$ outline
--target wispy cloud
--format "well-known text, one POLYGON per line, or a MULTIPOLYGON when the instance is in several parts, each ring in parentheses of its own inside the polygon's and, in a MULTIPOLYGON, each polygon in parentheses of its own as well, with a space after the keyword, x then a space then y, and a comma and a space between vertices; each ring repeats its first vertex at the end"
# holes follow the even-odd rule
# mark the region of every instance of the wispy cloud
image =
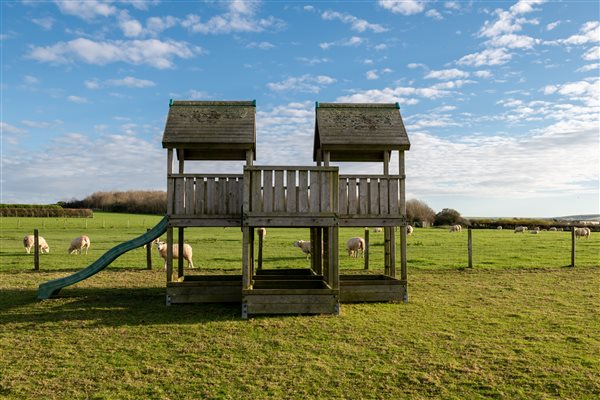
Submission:
POLYGON ((320 43, 319 46, 324 50, 328 49, 335 46, 348 47, 354 47, 359 46, 365 43, 367 41, 363 38, 355 36, 353 37, 332 42, 328 42, 320 43))
POLYGON ((280 82, 270 83, 266 84, 268 88, 273 91, 296 91, 308 93, 319 93, 324 86, 330 85, 336 82, 335 79, 328 76, 322 75, 315 76, 307 74, 299 77, 291 77, 280 82))
POLYGON ((446 69, 444 70, 436 70, 428 72, 425 76, 425 79, 434 79, 447 80, 459 78, 466 78, 470 76, 468 72, 456 69, 446 69))
POLYGON ((254 48, 262 50, 269 50, 275 48, 276 46, 271 43, 266 41, 261 41, 263 42, 252 42, 245 46, 248 48, 254 48))
POLYGON ((378 3, 381 7, 390 11, 393 13, 401 14, 406 16, 420 13, 425 10, 427 1, 423 0, 379 0, 378 3))
POLYGON ((51 30, 53 26, 55 21, 54 18, 50 17, 44 17, 42 18, 33 18, 31 21, 35 24, 41 27, 45 30, 51 30))
POLYGON ((462 65, 466 65, 478 67, 481 66, 492 66, 501 65, 505 64, 511 60, 512 56, 511 54, 500 48, 495 49, 487 49, 477 53, 467 54, 469 55, 464 56, 457 61, 457 64, 462 65))
POLYGON ((95 0, 78 1, 66 0, 54 0, 55 3, 63 14, 75 16, 87 20, 91 20, 97 17, 107 17, 113 15, 117 12, 117 8, 110 4, 111 3, 95 0))
POLYGON ((83 104, 88 103, 88 99, 87 98, 73 95, 69 95, 67 98, 68 101, 74 103, 79 104, 83 104))
POLYGON ((368 30, 377 33, 387 32, 388 29, 378 24, 373 24, 363 19, 361 19, 349 14, 332 11, 326 11, 320 16, 326 20, 339 20, 344 23, 351 25, 351 29, 358 32, 364 32, 368 30))
POLYGON ((320 57, 314 57, 310 58, 306 57, 297 57, 297 60, 307 65, 312 66, 324 63, 328 63, 331 62, 331 59, 323 57, 319 58, 320 57))
POLYGON ((116 86, 132 88, 143 88, 152 87, 156 85, 153 81, 135 78, 136 77, 127 76, 127 77, 116 79, 101 80, 97 79, 85 80, 84 85, 89 89, 98 89, 103 87, 112 86, 116 86))

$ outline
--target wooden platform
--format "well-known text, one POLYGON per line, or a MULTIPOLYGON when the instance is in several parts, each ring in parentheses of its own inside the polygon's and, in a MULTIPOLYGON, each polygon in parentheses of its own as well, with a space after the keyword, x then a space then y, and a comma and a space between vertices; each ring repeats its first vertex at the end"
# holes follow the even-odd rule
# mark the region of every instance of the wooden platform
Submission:
POLYGON ((177 281, 167 283, 167 305, 182 303, 240 303, 242 300, 242 275, 189 275, 181 278, 177 281))
POLYGON ((340 275, 340 302, 344 303, 363 302, 404 301, 406 290, 406 285, 399 280, 383 275, 340 275))

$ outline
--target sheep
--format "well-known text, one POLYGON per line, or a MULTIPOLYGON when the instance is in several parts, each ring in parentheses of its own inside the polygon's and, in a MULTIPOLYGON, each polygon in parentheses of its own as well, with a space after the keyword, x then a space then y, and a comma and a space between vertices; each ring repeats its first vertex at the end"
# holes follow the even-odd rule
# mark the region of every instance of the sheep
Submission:
POLYGON ((355 237, 348 240, 346 248, 347 248, 348 255, 352 257, 357 258, 359 257, 359 253, 363 256, 364 256, 365 246, 365 242, 363 238, 359 237, 355 237))
POLYGON ((460 232, 462 229, 461 225, 457 224, 455 225, 450 226, 449 231, 450 232, 460 232))
POLYGON ((258 228, 257 231, 258 235, 263 237, 264 239, 267 235, 267 231, 266 228, 262 227, 263 228, 258 228))
POLYGON ((72 240, 70 245, 68 249, 68 254, 73 254, 73 252, 77 253, 78 254, 82 254, 84 247, 86 256, 91 243, 89 237, 86 235, 82 235, 72 240))
POLYGON ((298 240, 293 243, 294 247, 299 247, 302 251, 302 252, 306 254, 306 259, 308 260, 311 254, 311 241, 298 240))
POLYGON ((516 226, 514 232, 515 233, 523 233, 529 229, 525 226, 516 226))
POLYGON ((502 230, 503 228, 503 227, 499 225, 498 227, 497 225, 497 230, 502 230))
POLYGON ((585 237, 587 239, 590 237, 591 231, 589 228, 584 227, 582 228, 575 228, 574 231, 575 236, 577 239, 581 237, 585 237))
POLYGON ((540 230, 534 230, 536 229, 532 230, 529 232, 532 234, 539 234, 540 232, 540 230))
POLYGON ((409 225, 407 225, 407 235, 412 235, 412 234, 414 230, 413 226, 409 225))
POLYGON ((383 231, 383 228, 379 227, 375 227, 373 230, 374 233, 379 233, 383 231))
MULTIPOLYGON (((167 265, 167 250, 168 250, 166 242, 162 242, 157 239, 154 242, 158 251, 159 251, 161 257, 166 261, 164 267, 166 271, 167 265)), ((188 268, 195 268, 193 264, 192 257, 192 247, 188 244, 184 242, 183 249, 183 257, 188 263, 188 268)), ((173 247, 173 259, 179 259, 178 248, 178 244, 174 243, 172 247, 173 247)))
POLYGON ((551 227, 550 226, 549 231, 557 231, 557 228, 555 227, 551 227))
MULTIPOLYGON (((34 245, 34 235, 27 235, 23 238, 23 242, 26 252, 29 254, 34 245)), ((38 236, 38 245, 41 253, 49 253, 49 246, 44 238, 40 236, 38 236)))

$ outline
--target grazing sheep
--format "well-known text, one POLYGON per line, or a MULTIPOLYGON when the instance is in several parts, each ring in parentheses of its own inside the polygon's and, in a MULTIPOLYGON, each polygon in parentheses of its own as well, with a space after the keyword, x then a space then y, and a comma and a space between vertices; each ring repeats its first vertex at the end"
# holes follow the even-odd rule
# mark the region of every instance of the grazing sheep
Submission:
POLYGON ((564 231, 564 228, 558 228, 557 231, 562 231, 560 232, 564 231))
MULTIPOLYGON (((31 250, 34 246, 34 235, 26 235, 23 240, 23 243, 27 253, 29 254, 31 250)), ((39 248, 41 253, 49 253, 49 247, 46 241, 43 237, 39 236, 38 237, 38 242, 39 248)))
POLYGON ((589 238, 591 234, 591 230, 588 228, 584 227, 582 228, 575 228, 574 230, 576 239, 577 238, 584 237, 587 239, 589 238))
POLYGON ((412 235, 413 231, 414 231, 414 229, 411 225, 407 225, 407 235, 412 235))
POLYGON ((299 247, 302 251, 302 252, 306 254, 306 259, 310 259, 309 258, 311 254, 311 241, 298 240, 293 243, 294 247, 299 247))
POLYGON ((357 258, 359 257, 359 253, 363 256, 364 256, 365 244, 365 242, 363 238, 359 237, 355 237, 350 239, 347 241, 347 249, 348 255, 352 257, 357 258))
POLYGON ((540 230, 534 230, 536 229, 532 230, 529 232, 532 234, 539 234, 540 232, 540 230))
POLYGON ((556 227, 553 227, 549 228, 549 231, 557 231, 557 228, 556 227))
POLYGON ((267 235, 267 231, 266 228, 258 228, 257 231, 258 235, 263 237, 264 239, 267 235))
POLYGON ((525 226, 516 226, 514 232, 517 233, 523 233, 529 229, 525 226))
MULTIPOLYGON (((183 257, 188 263, 188 268, 195 268, 193 264, 192 257, 192 247, 188 244, 184 242, 183 249, 183 257)), ((168 250, 166 242, 162 242, 157 239, 154 242, 161 256, 165 261, 165 266, 164 264, 165 271, 167 266, 167 250, 168 250)), ((173 259, 179 259, 178 248, 178 244, 174 243, 173 246, 173 259)))
POLYGON ((379 227, 375 227, 373 230, 374 233, 379 233, 383 231, 383 228, 379 227))
POLYGON ((450 226, 449 231, 450 232, 460 232, 462 229, 461 225, 457 224, 455 225, 450 226))
POLYGON ((540 231, 541 230, 539 226, 535 227, 532 229, 535 231, 540 231))
POLYGON ((501 226, 497 226, 497 230, 501 230, 504 228, 501 226))
POLYGON ((82 235, 72 240, 70 245, 68 249, 68 254, 72 254, 74 252, 78 254, 82 254, 83 249, 85 248, 85 252, 86 256, 89 248, 91 243, 89 237, 85 235, 82 235))

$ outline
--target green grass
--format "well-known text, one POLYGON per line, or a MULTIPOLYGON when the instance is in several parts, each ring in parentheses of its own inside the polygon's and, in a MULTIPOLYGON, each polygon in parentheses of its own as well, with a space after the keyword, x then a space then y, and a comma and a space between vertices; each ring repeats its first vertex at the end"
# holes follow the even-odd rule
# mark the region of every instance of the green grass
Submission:
MULTIPOLYGON (((343 304, 340 316, 272 316, 241 320, 239 305, 190 305, 164 306, 164 271, 154 249, 154 270, 146 271, 144 250, 130 251, 101 273, 61 292, 60 298, 40 302, 35 300, 37 284, 83 268, 111 247, 144 232, 158 222, 159 217, 95 213, 94 220, 66 220, 2 219, 0 239, 0 398, 17 399, 114 399, 141 398, 158 399, 333 398, 337 399, 416 398, 594 399, 600 397, 600 288, 599 235, 578 243, 578 267, 570 269, 570 238, 568 233, 546 232, 536 235, 490 230, 473 232, 476 269, 466 270, 466 232, 452 234, 440 229, 418 229, 408 242, 410 303, 406 304, 343 304), (50 244, 51 254, 41 256, 41 272, 32 272, 32 255, 25 254, 20 240, 36 226, 50 244), (92 239, 92 248, 88 256, 67 256, 66 250, 72 238, 86 232, 92 239)), ((213 272, 238 273, 241 252, 239 228, 186 229, 186 240, 194 246, 194 263, 213 272)), ((291 241, 308 237, 308 230, 269 229, 265 247, 266 268, 306 266, 306 260, 291 241)), ((383 235, 371 233, 373 270, 381 271, 383 235)), ((363 261, 340 256, 342 270, 360 270, 363 261)), ((362 234, 362 229, 342 229, 339 240, 362 234)))

